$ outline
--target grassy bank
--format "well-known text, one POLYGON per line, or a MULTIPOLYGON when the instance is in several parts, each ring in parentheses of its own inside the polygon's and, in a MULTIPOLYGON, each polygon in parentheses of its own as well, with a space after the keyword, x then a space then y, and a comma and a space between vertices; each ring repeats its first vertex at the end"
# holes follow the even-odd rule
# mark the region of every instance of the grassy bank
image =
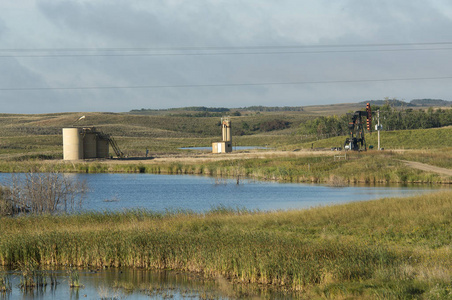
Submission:
POLYGON ((11 161, 0 161, 0 172, 49 172, 108 173, 135 173, 208 175, 212 176, 242 178, 246 177, 261 180, 272 180, 290 182, 303 182, 326 183, 337 185, 343 185, 361 183, 373 184, 378 183, 410 183, 447 184, 452 182, 452 177, 414 169, 406 166, 400 159, 426 160, 427 163, 434 161, 440 166, 449 167, 450 155, 442 151, 431 152, 427 155, 413 153, 401 154, 389 151, 380 152, 376 151, 369 151, 364 153, 348 152, 347 159, 335 159, 334 155, 339 153, 331 151, 322 153, 313 152, 308 155, 297 155, 294 151, 259 157, 259 152, 247 158, 231 159, 226 155, 221 159, 212 161, 201 159, 197 160, 189 159, 176 162, 155 162, 151 159, 137 163, 133 160, 127 161, 106 160, 102 161, 80 162, 66 162, 59 160, 32 160, 9 162, 11 161))
POLYGON ((412 298, 439 299, 451 297, 452 231, 452 192, 443 192, 433 194, 401 199, 388 199, 298 211, 276 212, 255 212, 239 211, 220 208, 205 214, 183 213, 157 213, 137 211, 122 213, 90 213, 72 216, 27 216, 15 218, 1 218, 2 229, 0 233, 0 264, 12 266, 34 261, 42 265, 73 265, 89 267, 122 266, 161 269, 173 269, 200 273, 206 276, 223 276, 233 282, 256 283, 284 287, 306 296, 333 298, 412 298))

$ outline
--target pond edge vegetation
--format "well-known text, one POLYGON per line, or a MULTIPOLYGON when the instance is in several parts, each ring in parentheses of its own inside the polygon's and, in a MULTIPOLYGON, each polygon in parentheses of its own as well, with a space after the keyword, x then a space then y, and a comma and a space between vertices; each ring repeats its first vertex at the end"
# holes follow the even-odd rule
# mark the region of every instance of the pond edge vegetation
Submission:
POLYGON ((452 296, 450 285, 452 257, 451 243, 452 231, 452 192, 447 191, 415 197, 385 199, 305 210, 265 212, 240 210, 221 207, 203 214, 186 211, 161 213, 135 210, 126 212, 86 213, 75 215, 39 215, 0 218, 2 229, 0 236, 0 265, 13 266, 34 261, 43 266, 120 267, 133 267, 151 269, 167 269, 200 273, 207 277, 222 276, 233 282, 259 284, 263 287, 275 286, 295 292, 299 295, 332 298, 344 297, 389 298, 421 297, 434 299, 452 296))
POLYGON ((245 178, 273 181, 301 183, 321 183, 333 185, 366 184, 412 183, 419 184, 452 184, 452 176, 443 175, 419 170, 408 167, 402 160, 412 160, 430 163, 434 161, 436 165, 449 167, 450 162, 445 150, 438 152, 433 152, 428 154, 415 152, 402 153, 395 151, 384 151, 350 152, 346 154, 347 159, 335 159, 335 152, 317 154, 313 152, 310 156, 298 156, 294 153, 288 152, 283 155, 270 155, 263 158, 258 158, 258 151, 255 158, 226 159, 213 161, 187 162, 141 162, 137 163, 124 161, 109 160, 70 162, 59 160, 4 162, 0 162, 0 172, 24 172, 93 173, 137 173, 182 175, 204 175, 216 177, 245 178))

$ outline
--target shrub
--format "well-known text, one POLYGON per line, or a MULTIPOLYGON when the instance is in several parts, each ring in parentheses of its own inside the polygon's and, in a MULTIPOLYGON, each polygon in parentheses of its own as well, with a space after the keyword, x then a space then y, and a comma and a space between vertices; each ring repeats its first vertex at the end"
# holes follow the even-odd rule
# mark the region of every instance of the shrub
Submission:
POLYGON ((0 201, 0 213, 4 214, 13 215, 22 212, 38 213, 38 214, 62 211, 67 212, 81 206, 86 189, 86 182, 77 181, 68 176, 54 172, 47 173, 27 173, 19 175, 13 175, 8 187, 2 189, 2 197, 0 201))

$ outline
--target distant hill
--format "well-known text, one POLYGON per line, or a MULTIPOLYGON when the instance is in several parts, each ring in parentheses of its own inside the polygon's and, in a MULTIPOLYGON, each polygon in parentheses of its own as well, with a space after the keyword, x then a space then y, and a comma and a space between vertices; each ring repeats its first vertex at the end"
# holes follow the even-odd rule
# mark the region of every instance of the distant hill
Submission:
POLYGON ((218 107, 211 107, 197 106, 193 106, 191 107, 172 108, 164 109, 144 109, 144 108, 137 110, 139 109, 134 109, 129 112, 133 113, 157 112, 178 111, 204 112, 228 112, 231 110, 228 108, 218 107))
POLYGON ((369 100, 361 102, 359 103, 366 106, 366 103, 370 103, 371 106, 382 106, 386 104, 388 104, 392 106, 393 107, 398 107, 405 106, 403 107, 411 106, 415 106, 410 103, 400 100, 394 99, 391 99, 387 100, 369 100))
POLYGON ((135 114, 150 114, 158 112, 210 112, 223 113, 240 110, 241 111, 277 112, 296 111, 303 111, 303 106, 286 106, 282 107, 274 106, 276 107, 260 106, 254 106, 235 108, 227 108, 221 107, 217 108, 215 107, 193 106, 191 107, 170 108, 166 109, 134 109, 129 112, 135 114))
POLYGON ((247 107, 239 108, 241 110, 250 111, 269 112, 276 112, 295 111, 302 111, 304 110, 302 106, 288 106, 280 107, 256 106, 251 106, 247 107))
POLYGON ((175 108, 159 109, 134 109, 128 112, 131 114, 140 115, 167 115, 167 114, 190 117, 214 117, 226 115, 236 116, 240 116, 240 112, 271 112, 275 113, 282 112, 304 112, 308 114, 318 114, 325 115, 336 114, 342 110, 344 111, 360 107, 365 107, 366 103, 370 103, 373 106, 381 106, 388 104, 394 107, 419 107, 441 107, 452 106, 452 101, 437 99, 414 99, 409 102, 394 99, 383 100, 368 100, 357 103, 344 103, 309 106, 254 106, 234 108, 214 107, 196 106, 175 108), (333 108, 333 112, 329 111, 333 108))
POLYGON ((381 106, 386 104, 390 104, 393 107, 433 107, 431 106, 437 107, 452 106, 452 101, 445 100, 439 99, 414 99, 409 102, 407 102, 400 100, 394 99, 391 99, 387 100, 369 100, 361 102, 360 103, 360 104, 365 105, 366 103, 370 103, 372 107, 373 106, 381 106))
POLYGON ((450 101, 439 99, 414 99, 410 101, 410 104, 412 104, 415 106, 452 106, 452 101, 450 101))

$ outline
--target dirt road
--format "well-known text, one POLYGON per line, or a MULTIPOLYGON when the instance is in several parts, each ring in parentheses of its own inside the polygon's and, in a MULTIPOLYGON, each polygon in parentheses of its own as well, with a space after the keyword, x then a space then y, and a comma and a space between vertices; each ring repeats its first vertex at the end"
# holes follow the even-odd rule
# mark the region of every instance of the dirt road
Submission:
POLYGON ((400 160, 400 161, 405 163, 409 167, 425 171, 430 172, 441 174, 445 175, 452 176, 452 170, 450 169, 443 168, 426 164, 412 161, 400 160))
POLYGON ((136 163, 149 164, 172 163, 176 162, 193 163, 227 160, 242 159, 264 158, 281 157, 300 157, 316 155, 328 155, 332 156, 336 153, 332 151, 313 151, 309 150, 289 151, 267 151, 249 150, 251 151, 241 152, 236 151, 226 154, 215 154, 206 152, 194 153, 166 154, 158 154, 148 158, 135 158, 115 159, 107 161, 110 163, 112 162, 120 164, 136 163))

